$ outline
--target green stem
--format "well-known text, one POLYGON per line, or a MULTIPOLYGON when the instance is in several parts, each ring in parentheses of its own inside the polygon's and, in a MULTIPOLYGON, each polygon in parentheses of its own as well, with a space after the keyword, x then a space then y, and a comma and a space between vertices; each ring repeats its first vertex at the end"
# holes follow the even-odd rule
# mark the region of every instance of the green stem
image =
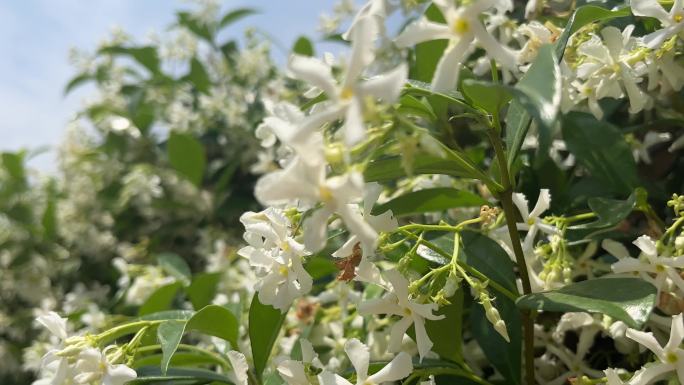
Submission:
POLYGON ((483 385, 492 385, 492 384, 476 375, 463 370, 458 369, 454 368, 428 368, 424 369, 420 369, 416 370, 407 378, 402 382, 403 385, 407 385, 412 383, 412 381, 432 375, 453 375, 466 378, 478 384, 483 385))
MULTIPOLYGON (((476 269, 465 263, 457 259, 456 263, 471 275, 482 281, 488 281, 490 286, 513 301, 515 302, 519 296, 499 284, 493 280, 490 279, 485 275, 476 269)), ((414 234, 407 231, 401 231, 418 242, 431 249, 447 259, 451 259, 453 255, 445 251, 431 242, 420 238, 414 234)))
MULTIPOLYGON (((490 129, 488 133, 496 155, 500 170, 502 182, 504 189, 499 195, 500 200, 503 208, 509 233, 522 283, 523 294, 531 294, 531 285, 527 265, 521 244, 520 237, 517 227, 514 205, 512 200, 513 188, 507 165, 505 152, 500 136, 490 129)), ((523 325, 525 370, 524 374, 527 385, 535 385, 534 366, 534 323, 531 311, 525 310, 521 310, 522 321, 523 325)))
POLYGON ((117 339, 123 336, 136 333, 141 329, 145 327, 153 326, 159 324, 164 321, 160 320, 137 321, 115 327, 104 332, 98 335, 94 336, 98 344, 104 344, 117 339))

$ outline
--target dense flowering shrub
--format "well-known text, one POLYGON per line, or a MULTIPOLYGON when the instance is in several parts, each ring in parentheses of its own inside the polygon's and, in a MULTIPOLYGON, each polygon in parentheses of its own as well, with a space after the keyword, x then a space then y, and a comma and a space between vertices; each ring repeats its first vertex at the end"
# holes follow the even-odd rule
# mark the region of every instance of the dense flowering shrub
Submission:
MULTIPOLYGON (((38 383, 64 384, 189 383, 366 385, 397 381, 406 384, 652 384, 658 381, 684 382, 684 278, 684 226, 682 110, 684 2, 663 5, 653 0, 591 4, 537 0, 522 5, 505 0, 399 2, 372 0, 353 13, 344 1, 335 15, 324 19, 326 33, 344 24, 337 39, 349 43, 342 55, 317 57, 308 39, 298 40, 279 93, 261 93, 253 102, 267 113, 254 132, 262 148, 259 159, 271 160, 254 186, 254 196, 263 207, 245 210, 239 219, 245 232, 234 261, 211 265, 209 274, 196 261, 169 254, 201 243, 180 230, 180 243, 128 241, 132 251, 158 252, 159 264, 131 266, 124 257, 116 263, 122 273, 120 301, 137 306, 95 328, 69 331, 69 321, 52 311, 37 318, 53 336, 40 363, 38 383)), ((152 210, 168 176, 142 166, 111 177, 114 182, 129 181, 135 192, 120 194, 134 207, 132 217, 110 217, 110 226, 141 226, 150 237, 171 237, 175 229, 162 227, 165 211, 152 210)), ((166 144, 171 168, 191 181, 208 183, 211 177, 198 167, 193 148, 204 149, 223 142, 182 140, 182 156, 174 162, 174 131, 166 144)), ((152 84, 166 84, 143 48, 111 43, 101 53, 130 56, 150 72, 152 84)), ((212 43, 215 20, 179 14, 181 24, 212 43)), ((182 211, 202 212, 202 200, 188 192, 177 198, 180 225, 191 224, 182 211)), ((141 124, 133 115, 114 122, 120 135, 141 124)), ((229 113, 230 106, 203 107, 200 94, 197 115, 229 113)), ((211 237, 236 245, 227 223, 211 237)), ((214 121, 200 117, 188 126, 204 132, 214 121)), ((112 97, 131 96, 121 87, 112 97)))

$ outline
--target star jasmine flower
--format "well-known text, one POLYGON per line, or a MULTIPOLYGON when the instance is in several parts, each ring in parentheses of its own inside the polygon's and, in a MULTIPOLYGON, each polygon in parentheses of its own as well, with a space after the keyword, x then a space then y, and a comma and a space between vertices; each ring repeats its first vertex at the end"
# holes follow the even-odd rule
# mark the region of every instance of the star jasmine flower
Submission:
POLYGON ((327 96, 328 100, 316 106, 315 112, 307 118, 306 123, 300 127, 295 136, 306 137, 326 123, 344 118, 344 123, 342 129, 345 143, 349 146, 353 145, 364 139, 366 131, 363 116, 367 98, 380 99, 386 103, 392 103, 397 99, 402 88, 406 81, 408 69, 406 65, 402 64, 387 72, 365 80, 361 79, 364 69, 373 62, 375 56, 373 51, 375 38, 378 32, 377 20, 370 16, 359 18, 351 32, 352 50, 341 82, 337 82, 333 77, 330 65, 318 59, 304 56, 294 55, 290 60, 288 68, 293 76, 318 88, 327 96))
MULTIPOLYGON (((388 210, 378 215, 372 215, 371 212, 373 207, 379 198, 382 191, 382 186, 374 182, 366 184, 364 194, 362 213, 363 218, 376 232, 388 232, 396 229, 398 223, 391 210, 388 210)), ((352 255, 354 246, 359 243, 359 239, 357 235, 352 235, 338 250, 333 253, 333 257, 342 258, 352 255)), ((373 255, 376 244, 362 244, 363 256, 373 255)), ((359 205, 353 205, 349 208, 353 210, 359 205)))
MULTIPOLYGON (((350 339, 345 345, 345 351, 355 369, 357 378, 356 385, 378 385, 389 382, 397 381, 410 375, 413 370, 411 358, 407 353, 401 352, 389 363, 377 372, 369 376, 368 372, 370 360, 370 355, 369 348, 357 339, 350 339)), ((319 377, 321 385, 352 385, 352 383, 339 375, 329 372, 323 372, 319 377)))
POLYGON ((595 92, 598 99, 609 97, 618 98, 623 97, 623 88, 630 101, 629 113, 637 113, 644 109, 649 102, 649 98, 637 85, 641 80, 641 74, 635 68, 639 67, 644 73, 646 69, 644 63, 629 64, 629 55, 637 44, 635 39, 630 36, 635 27, 631 24, 622 31, 612 26, 604 28, 601 32, 602 40, 596 34, 579 46, 578 53, 584 56, 584 61, 577 67, 577 76, 581 79, 596 79, 598 83, 595 88, 595 92))
POLYGON ((655 242, 648 235, 643 235, 633 242, 641 251, 640 258, 633 258, 624 255, 627 251, 604 242, 604 248, 608 247, 613 249, 618 254, 612 254, 620 259, 611 266, 614 273, 632 273, 638 275, 643 279, 652 283, 658 289, 658 293, 667 288, 672 281, 679 289, 684 291, 684 280, 680 275, 680 269, 684 268, 684 256, 674 257, 658 255, 655 242))
POLYGON ((636 145, 636 147, 633 151, 633 155, 636 161, 642 160, 646 164, 651 164, 652 160, 649 152, 650 148, 662 143, 668 142, 672 139, 672 135, 667 132, 659 132, 649 131, 644 137, 642 141, 636 145))
POLYGON ((39 316, 36 320, 47 329, 61 341, 67 340, 67 319, 60 317, 56 312, 51 311, 46 314, 39 316))
POLYGON ((520 193, 513 194, 512 200, 520 212, 523 222, 517 224, 518 230, 527 232, 523 244, 523 250, 533 250, 534 243, 538 230, 551 235, 559 233, 554 226, 543 223, 541 216, 542 213, 549 209, 551 201, 551 196, 548 189, 541 189, 538 199, 531 213, 528 208, 528 202, 524 194, 520 193))
POLYGON ((327 221, 331 214, 336 213, 341 217, 348 230, 357 237, 362 244, 373 245, 377 242, 377 233, 370 224, 365 221, 360 213, 349 204, 362 200, 363 192, 363 177, 358 171, 350 171, 340 176, 326 177, 326 164, 322 163, 311 165, 305 163, 301 158, 297 157, 284 169, 266 175, 259 180, 255 187, 255 195, 260 202, 273 205, 284 204, 294 201, 314 209, 304 220, 303 226, 304 232, 304 243, 307 249, 313 252, 319 251, 326 245, 327 221))
POLYGON ((105 354, 98 349, 93 348, 89 348, 82 351, 79 355, 75 366, 77 374, 74 378, 75 384, 87 384, 96 383, 104 385, 122 385, 137 378, 137 374, 134 370, 123 364, 113 365, 109 362, 105 354))
POLYGON ((636 16, 643 16, 657 18, 661 23, 663 28, 644 36, 644 42, 648 48, 653 49, 657 48, 669 38, 681 32, 684 27, 684 1, 680 0, 675 0, 669 12, 665 10, 661 4, 656 0, 632 0, 630 4, 632 12, 636 16))
POLYGON ((436 0, 432 3, 439 8, 446 20, 446 24, 438 23, 423 18, 407 26, 395 41, 398 46, 404 48, 426 41, 442 39, 448 40, 449 44, 437 65, 432 82, 432 90, 437 92, 452 91, 458 82, 460 67, 470 53, 473 46, 473 41, 477 41, 491 57, 504 67, 510 69, 516 69, 516 55, 511 49, 500 44, 487 30, 480 19, 482 13, 495 7, 503 11, 512 10, 512 3, 508 0, 501 1, 495 0, 482 0, 474 1, 468 6, 458 7, 453 0, 436 0))
POLYGON ((684 383, 684 349, 680 348, 684 334, 684 324, 683 315, 680 314, 673 317, 671 327, 669 340, 665 346, 661 346, 651 332, 644 332, 633 329, 628 329, 626 333, 627 337, 637 342, 654 353, 658 361, 648 364, 641 369, 630 379, 629 384, 634 385, 645 385, 649 384, 675 370, 679 383, 684 383))
POLYGON ((626 383, 622 381, 618 374, 618 371, 615 369, 609 368, 605 370, 604 371, 607 381, 607 385, 622 385, 626 384, 626 383))
POLYGON ((302 361, 289 360, 285 360, 278 364, 277 369, 278 373, 288 385, 310 385, 312 381, 307 373, 305 365, 310 365, 318 369, 322 369, 323 366, 309 341, 304 339, 299 340, 302 353, 302 361))
POLYGON ((384 273, 392 288, 386 288, 389 292, 381 298, 369 300, 360 304, 357 309, 361 315, 380 314, 396 315, 403 318, 394 324, 391 330, 389 352, 396 352, 400 350, 403 337, 407 330, 413 324, 415 329, 416 341, 421 359, 429 353, 433 345, 425 328, 425 319, 432 320, 443 319, 443 315, 436 316, 432 313, 438 309, 437 303, 418 303, 410 298, 408 289, 409 281, 396 270, 389 270, 384 273))

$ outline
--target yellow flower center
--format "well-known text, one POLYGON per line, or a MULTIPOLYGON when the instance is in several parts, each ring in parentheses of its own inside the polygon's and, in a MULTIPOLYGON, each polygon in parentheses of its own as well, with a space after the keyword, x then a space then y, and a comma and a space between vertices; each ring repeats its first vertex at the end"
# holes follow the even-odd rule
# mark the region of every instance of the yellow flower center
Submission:
POLYGON ((527 224, 530 225, 530 226, 535 224, 536 220, 535 218, 530 218, 527 220, 527 224))
POLYGON ((684 21, 684 13, 678 13, 674 15, 673 20, 677 23, 682 22, 683 19, 684 21))
POLYGON ((279 273, 284 276, 288 276, 289 274, 289 269, 285 266, 280 266, 279 269, 279 273))
POLYGON ((407 316, 411 316, 412 314, 412 310, 409 308, 404 308, 404 314, 407 316))
POLYGON ((345 87, 341 90, 340 95, 340 99, 345 100, 350 100, 354 95, 354 90, 349 87, 345 87))
POLYGON ((331 190, 326 186, 322 184, 319 188, 319 195, 322 202, 327 203, 332 202, 333 200, 333 194, 331 190))
POLYGON ((661 273, 665 271, 665 267, 663 265, 659 264, 655 266, 656 270, 656 271, 661 273))
POLYGON ((280 248, 285 252, 290 251, 290 246, 288 242, 283 242, 280 244, 280 248))
POLYGON ((458 35, 462 35, 470 31, 470 22, 466 19, 460 17, 456 17, 458 18, 455 18, 452 24, 452 32, 458 35))
POLYGON ((669 352, 666 354, 666 358, 667 362, 671 363, 675 363, 679 360, 678 359, 677 355, 673 352, 669 352))

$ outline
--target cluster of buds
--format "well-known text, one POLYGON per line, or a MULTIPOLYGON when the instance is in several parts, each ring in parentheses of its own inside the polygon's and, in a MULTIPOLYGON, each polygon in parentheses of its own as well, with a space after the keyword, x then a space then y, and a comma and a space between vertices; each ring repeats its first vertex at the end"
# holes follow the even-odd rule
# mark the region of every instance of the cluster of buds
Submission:
POLYGON ((495 330, 508 342, 510 341, 505 321, 501 317, 497 309, 492 304, 494 298, 492 298, 486 289, 487 285, 487 282, 481 282, 476 279, 472 279, 471 286, 474 292, 474 296, 483 307, 485 311, 485 315, 488 321, 493 325, 495 330))

